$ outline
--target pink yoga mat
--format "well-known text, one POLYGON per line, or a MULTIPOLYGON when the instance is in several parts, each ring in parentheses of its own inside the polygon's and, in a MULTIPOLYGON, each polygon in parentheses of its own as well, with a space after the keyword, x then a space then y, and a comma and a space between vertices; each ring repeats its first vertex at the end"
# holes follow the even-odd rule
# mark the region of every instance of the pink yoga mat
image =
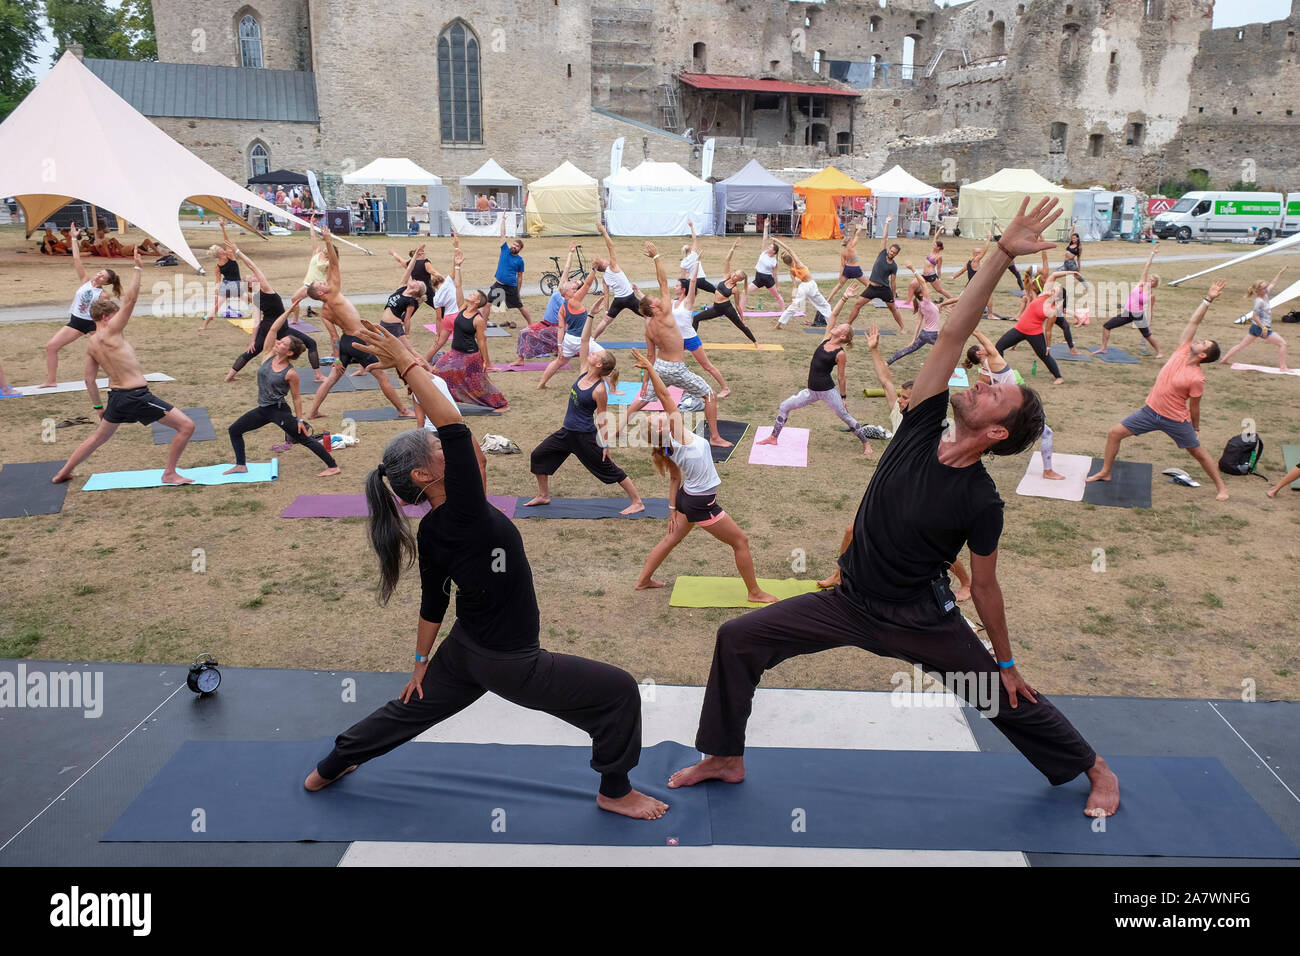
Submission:
POLYGON ((772 430, 771 426, 757 427, 749 461, 752 464, 792 467, 808 467, 808 453, 809 429, 787 427, 782 430, 779 444, 774 446, 759 445, 758 442, 768 437, 772 430))
MULTIPOLYGON (((745 316, 768 317, 778 317, 782 315, 783 311, 746 311, 745 316)), ((797 312, 792 314, 797 317, 805 316, 805 312, 797 312)))
MULTIPOLYGON (((325 495, 300 495, 280 514, 281 518, 324 518, 367 517, 369 513, 364 494, 329 494, 325 495)), ((509 517, 514 518, 517 497, 488 496, 488 501, 509 517)), ((428 513, 430 507, 425 503, 413 506, 402 506, 407 517, 418 518, 428 513)))
MULTIPOLYGON (((494 364, 489 367, 489 371, 494 372, 509 372, 540 371, 545 370, 548 366, 550 362, 544 361, 539 362, 527 362, 517 365, 500 365, 494 364)), ((567 361, 561 368, 561 370, 569 368, 567 361)))
POLYGON ((1231 366, 1231 370, 1249 370, 1272 374, 1281 374, 1300 375, 1300 369, 1292 369, 1284 373, 1277 367, 1238 363, 1234 362, 1231 366))
MULTIPOLYGON (((676 403, 680 404, 683 394, 683 390, 676 386, 669 386, 670 395, 676 403)), ((644 408, 648 411, 664 411, 663 406, 657 398, 650 401, 644 408)))

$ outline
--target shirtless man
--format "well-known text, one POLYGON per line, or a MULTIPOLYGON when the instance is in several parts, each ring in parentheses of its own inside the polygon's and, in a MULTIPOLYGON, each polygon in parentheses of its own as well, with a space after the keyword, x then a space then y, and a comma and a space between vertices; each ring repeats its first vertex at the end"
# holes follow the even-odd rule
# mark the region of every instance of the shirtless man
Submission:
MULTIPOLYGON (((704 380, 685 366, 686 351, 683 336, 673 316, 672 299, 665 270, 656 246, 648 241, 645 245, 645 254, 654 261, 659 287, 659 296, 644 296, 637 307, 645 320, 647 355, 664 383, 682 388, 683 392, 703 401, 710 434, 710 444, 717 447, 729 447, 732 443, 721 438, 717 424, 717 398, 704 380)), ((647 403, 639 398, 629 411, 632 415, 647 403)))
POLYGON ((341 274, 338 254, 329 228, 322 228, 321 234, 329 261, 325 280, 311 283, 308 287, 309 297, 321 302, 321 317, 326 323, 336 326, 342 334, 339 343, 339 360, 333 363, 328 379, 319 386, 308 419, 324 418, 319 409, 331 389, 343 376, 349 364, 360 363, 377 381, 385 397, 397 410, 399 418, 416 418, 416 412, 404 404, 378 360, 365 350, 360 336, 361 320, 356 308, 341 292, 341 274))
POLYGON ((102 294, 90 306, 90 315, 97 328, 87 339, 87 355, 109 375, 109 395, 98 429, 80 444, 65 464, 52 479, 52 483, 63 483, 74 477, 74 469, 111 438, 121 423, 136 422, 146 426, 159 422, 175 430, 176 434, 169 446, 167 463, 162 475, 162 483, 174 485, 193 483, 193 479, 181 476, 176 469, 181 454, 194 432, 194 422, 181 411, 150 393, 141 365, 133 348, 123 334, 138 299, 141 281, 142 261, 138 248, 134 253, 134 274, 120 303, 102 294))

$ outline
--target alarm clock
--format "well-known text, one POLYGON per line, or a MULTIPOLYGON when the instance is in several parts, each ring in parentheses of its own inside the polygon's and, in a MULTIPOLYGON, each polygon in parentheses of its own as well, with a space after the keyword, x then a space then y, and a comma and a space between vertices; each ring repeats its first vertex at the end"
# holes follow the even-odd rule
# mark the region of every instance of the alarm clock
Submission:
POLYGON ((187 685, 190 690, 202 696, 215 692, 221 683, 221 674, 217 668, 218 662, 210 653, 203 653, 198 656, 189 670, 187 678, 187 685))

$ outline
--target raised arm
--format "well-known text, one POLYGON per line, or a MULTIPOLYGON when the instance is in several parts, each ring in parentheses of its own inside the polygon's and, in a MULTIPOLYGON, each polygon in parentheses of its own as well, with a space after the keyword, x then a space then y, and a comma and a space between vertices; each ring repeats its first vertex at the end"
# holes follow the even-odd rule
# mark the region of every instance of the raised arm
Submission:
POLYGON ((404 286, 409 284, 415 266, 417 262, 422 261, 425 257, 425 245, 421 244, 417 249, 410 259, 406 266, 402 282, 404 286))
POLYGON ((1192 341, 1195 336, 1201 322, 1208 312, 1210 305, 1226 288, 1226 280, 1219 279, 1212 283, 1208 291, 1194 311, 1180 338, 1179 347, 1192 341))
POLYGON ((698 240, 696 230, 694 226, 693 220, 688 220, 688 224, 691 232, 691 252, 698 254, 698 240))
POLYGON ((1152 262, 1159 248, 1159 242, 1153 244, 1150 252, 1145 262, 1139 283, 1145 285, 1149 278, 1152 262))
POLYGON ((413 375, 412 370, 418 367, 419 363, 398 337, 387 334, 384 329, 363 318, 360 336, 366 343, 370 352, 380 359, 384 366, 397 370, 419 403, 426 416, 437 429, 463 420, 454 403, 450 402, 434 384, 430 375, 421 369, 413 375))
POLYGON ((504 212, 501 212, 499 216, 500 225, 499 236, 504 241, 506 237, 506 218, 504 212))
POLYGON ((791 256, 793 266, 797 268, 803 268, 803 264, 793 249, 774 237, 771 239, 777 246, 779 250, 788 254, 791 256))
POLYGON ((989 368, 993 373, 1004 371, 1008 364, 998 350, 996 346, 983 332, 976 328, 972 333, 987 357, 989 368))
POLYGON ((889 243, 889 227, 893 220, 893 216, 892 214, 886 217, 882 238, 881 247, 882 250, 887 250, 889 243))
POLYGON ((78 230, 76 224, 72 222, 69 229, 71 252, 74 262, 74 267, 80 280, 84 283, 89 281, 89 276, 81 260, 78 236, 78 230))
POLYGON ((573 256, 576 250, 577 243, 574 241, 570 243, 564 266, 560 274, 560 281, 563 282, 569 275, 573 256))
POLYGON ((1027 213, 1029 201, 1027 196, 1022 202, 1018 214, 1008 226, 995 248, 988 253, 990 263, 980 269, 942 327, 937 340, 916 378, 910 405, 916 406, 944 390, 961 356, 963 348, 980 321, 984 303, 988 300, 1006 267, 1019 255, 1028 255, 1056 246, 1041 239, 1042 232, 1062 214, 1057 200, 1045 198, 1027 213))
POLYGON ((264 275, 254 262, 236 246, 234 253, 239 260, 243 261, 250 271, 257 282, 258 286, 261 291, 272 295, 274 291, 264 275))
MULTIPOLYGON (((1267 294, 1271 296, 1282 275, 1287 271, 1288 266, 1283 266, 1269 283, 1267 289, 1267 294)), ((75 251, 76 246, 74 241, 74 249, 75 251)), ((74 235, 73 233, 75 241, 75 232, 74 235)), ((74 252, 74 257, 76 253, 74 252)))
POLYGON ((732 261, 740 239, 736 239, 730 248, 725 258, 723 271, 725 275, 729 275, 732 271, 732 261))
POLYGON ((879 327, 873 322, 869 327, 866 338, 866 343, 871 353, 877 377, 884 392, 887 405, 892 408, 897 401, 897 392, 892 377, 889 366, 879 350, 879 327))
POLYGON ((593 270, 588 272, 587 276, 581 285, 570 299, 576 305, 580 305, 590 290, 596 278, 597 273, 593 270))
POLYGON ((655 392, 657 398, 669 416, 671 433, 674 439, 680 443, 685 441, 685 429, 679 409, 668 388, 664 383, 655 369, 652 361, 646 356, 634 349, 632 353, 635 365, 644 371, 655 392))
POLYGON ((856 247, 862 231, 864 227, 860 222, 853 230, 853 234, 847 245, 847 249, 852 252, 856 253, 856 247))
MULTIPOLYGON (((603 223, 598 223, 598 228, 607 250, 609 268, 618 271, 615 249, 613 242, 603 223)), ((565 276, 568 272, 568 264, 566 260, 565 276)), ((572 254, 574 244, 571 244, 570 251, 572 254)))
POLYGON ((142 275, 142 261, 138 246, 134 253, 134 261, 133 276, 128 284, 119 309, 108 323, 109 330, 120 333, 124 329, 131 316, 138 299, 142 275))
POLYGON ((466 305, 466 301, 464 296, 462 287, 461 268, 464 257, 463 253, 458 248, 453 256, 452 279, 456 294, 457 306, 458 312, 463 311, 466 305))
POLYGON ((660 296, 665 300, 670 302, 671 300, 666 272, 655 244, 651 242, 645 242, 645 254, 655 262, 656 274, 660 289, 660 296))
POLYGON ((699 268, 699 264, 697 261, 693 267, 686 295, 683 301, 684 306, 689 310, 693 311, 694 307, 697 290, 697 284, 699 268))
POLYGON ((324 244, 328 262, 326 277, 327 290, 331 293, 335 293, 341 290, 341 273, 338 252, 332 240, 332 235, 327 227, 322 232, 322 240, 324 244))

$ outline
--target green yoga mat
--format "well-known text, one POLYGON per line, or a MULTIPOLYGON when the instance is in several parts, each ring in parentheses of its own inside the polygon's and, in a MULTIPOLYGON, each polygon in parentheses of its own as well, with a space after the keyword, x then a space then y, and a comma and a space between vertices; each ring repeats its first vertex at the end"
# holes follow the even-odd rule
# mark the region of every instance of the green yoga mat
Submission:
MULTIPOLYGON (((747 589, 741 578, 692 576, 685 575, 676 577, 669 606, 693 608, 759 608, 765 605, 747 601, 747 589)), ((782 599, 816 591, 816 581, 803 579, 758 579, 759 586, 764 590, 782 599)))
MULTIPOLYGON (((1296 445, 1283 445, 1282 448, 1285 464, 1285 468, 1288 472, 1300 464, 1300 446, 1296 445)), ((1290 484, 1290 488, 1295 491, 1300 491, 1300 478, 1290 484)))

